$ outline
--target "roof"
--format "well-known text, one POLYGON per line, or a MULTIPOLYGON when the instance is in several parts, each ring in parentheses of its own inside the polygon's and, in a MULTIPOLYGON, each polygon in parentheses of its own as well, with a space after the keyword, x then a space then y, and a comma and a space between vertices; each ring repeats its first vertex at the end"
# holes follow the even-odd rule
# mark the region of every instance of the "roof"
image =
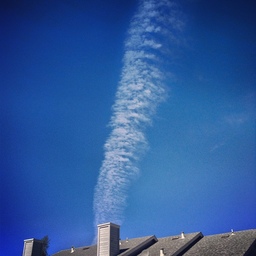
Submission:
POLYGON ((71 248, 66 250, 63 250, 55 254, 52 255, 55 256, 96 256, 97 254, 97 245, 93 245, 91 246, 87 246, 76 248, 75 249, 73 253, 71 255, 71 248))
POLYGON ((256 229, 250 230, 220 234, 216 235, 206 236, 197 243, 189 250, 183 256, 194 256, 198 255, 203 256, 230 256, 235 255, 233 256, 248 255, 256 255, 256 229))
POLYGON ((142 252, 139 256, 154 255, 159 255, 161 249, 163 249, 166 256, 167 255, 179 255, 180 253, 184 253, 184 250, 185 251, 196 242, 202 238, 203 236, 201 232, 197 232, 197 233, 186 234, 184 238, 180 236, 172 236, 161 238, 158 239, 158 242, 153 245, 142 252))
MULTIPOLYGON (((180 235, 176 236, 171 236, 157 239, 155 236, 149 236, 138 238, 128 239, 120 241, 120 252, 118 256, 160 256, 160 250, 163 249, 164 255, 169 256, 199 256, 241 256, 243 255, 248 256, 256 255, 256 229, 239 231, 238 232, 213 235, 204 237, 201 232, 186 234, 184 238, 180 235)), ((97 256, 97 245, 93 245, 91 246, 86 246, 74 249, 76 250, 71 254, 71 249, 60 251, 52 256, 97 256)))
MULTIPOLYGON (((132 255, 132 254, 137 255, 146 247, 150 246, 157 241, 157 240, 155 236, 147 236, 145 237, 137 238, 122 240, 120 242, 120 254, 117 255, 121 256, 132 255)), ((76 248, 75 249, 73 253, 71 255, 71 248, 66 250, 64 250, 52 255, 55 256, 96 256, 97 254, 97 245, 93 245, 91 246, 87 246, 76 248)))
POLYGON ((150 247, 152 245, 157 242, 157 238, 154 236, 147 236, 149 237, 138 238, 122 240, 120 242, 120 254, 117 255, 119 256, 134 255, 138 255, 140 252, 146 248, 150 247))

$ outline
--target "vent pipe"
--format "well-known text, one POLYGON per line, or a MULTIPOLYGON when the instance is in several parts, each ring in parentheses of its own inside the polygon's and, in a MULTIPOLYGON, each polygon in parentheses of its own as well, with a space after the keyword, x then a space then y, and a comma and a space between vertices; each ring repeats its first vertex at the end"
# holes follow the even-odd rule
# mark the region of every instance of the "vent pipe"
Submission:
POLYGON ((165 256, 164 249, 163 247, 161 250, 160 248, 160 256, 165 256))
POLYGON ((120 230, 120 226, 109 222, 110 223, 106 223, 98 225, 98 237, 97 252, 97 256, 115 256, 119 254, 119 246, 120 230))

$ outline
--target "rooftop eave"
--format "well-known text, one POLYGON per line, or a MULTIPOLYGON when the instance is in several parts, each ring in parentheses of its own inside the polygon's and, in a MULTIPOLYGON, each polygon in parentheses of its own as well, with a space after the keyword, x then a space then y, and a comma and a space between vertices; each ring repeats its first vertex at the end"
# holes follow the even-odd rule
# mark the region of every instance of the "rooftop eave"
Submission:
POLYGON ((176 256, 181 255, 181 254, 187 252, 185 251, 189 250, 190 247, 194 245, 194 243, 198 242, 200 239, 204 237, 202 233, 200 232, 191 239, 184 245, 173 254, 172 255, 172 256, 176 256))
POLYGON ((119 256, 128 256, 135 255, 135 253, 139 253, 143 250, 147 248, 158 241, 158 240, 155 236, 155 235, 152 236, 148 238, 148 239, 136 246, 132 248, 131 248, 124 252, 120 254, 117 255, 119 256))

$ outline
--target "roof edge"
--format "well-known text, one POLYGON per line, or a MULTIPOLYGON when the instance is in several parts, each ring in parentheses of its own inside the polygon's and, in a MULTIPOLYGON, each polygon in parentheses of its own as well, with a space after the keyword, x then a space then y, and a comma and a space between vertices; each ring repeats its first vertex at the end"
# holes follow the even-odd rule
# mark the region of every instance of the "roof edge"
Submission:
POLYGON ((110 226, 108 225, 113 226, 119 228, 120 228, 120 225, 116 224, 112 222, 108 222, 106 223, 98 224, 97 227, 99 227, 110 226))
POLYGON ((183 246, 173 254, 171 255, 173 256, 177 256, 182 255, 186 252, 192 247, 200 240, 205 236, 201 233, 203 232, 200 232, 191 239, 183 246))
POLYGON ((38 242, 44 243, 43 242, 41 239, 32 238, 28 239, 25 239, 24 242, 35 242, 33 241, 38 242))
POLYGON ((134 247, 129 249, 126 251, 118 255, 122 256, 126 256, 135 255, 135 253, 138 253, 143 250, 157 242, 158 240, 155 235, 154 235, 150 237, 143 242, 138 245, 134 247))

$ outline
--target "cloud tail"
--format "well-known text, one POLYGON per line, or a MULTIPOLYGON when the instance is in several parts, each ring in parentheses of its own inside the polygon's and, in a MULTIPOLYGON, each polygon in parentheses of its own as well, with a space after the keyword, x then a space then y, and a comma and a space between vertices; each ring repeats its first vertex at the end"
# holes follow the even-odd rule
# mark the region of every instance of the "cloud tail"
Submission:
POLYGON ((127 39, 125 42, 125 51, 121 76, 116 95, 112 116, 110 122, 111 132, 104 146, 105 152, 96 187, 95 188, 94 201, 95 225, 106 222, 122 223, 124 218, 124 210, 126 205, 128 190, 131 183, 136 177, 139 172, 137 164, 147 147, 147 141, 145 137, 145 128, 151 124, 154 115, 157 107, 166 97, 167 93, 164 82, 166 77, 163 67, 163 57, 168 53, 168 47, 170 43, 179 43, 177 34, 182 30, 183 23, 179 18, 179 13, 176 4, 166 0, 145 0, 140 2, 138 10, 131 21, 127 39))

